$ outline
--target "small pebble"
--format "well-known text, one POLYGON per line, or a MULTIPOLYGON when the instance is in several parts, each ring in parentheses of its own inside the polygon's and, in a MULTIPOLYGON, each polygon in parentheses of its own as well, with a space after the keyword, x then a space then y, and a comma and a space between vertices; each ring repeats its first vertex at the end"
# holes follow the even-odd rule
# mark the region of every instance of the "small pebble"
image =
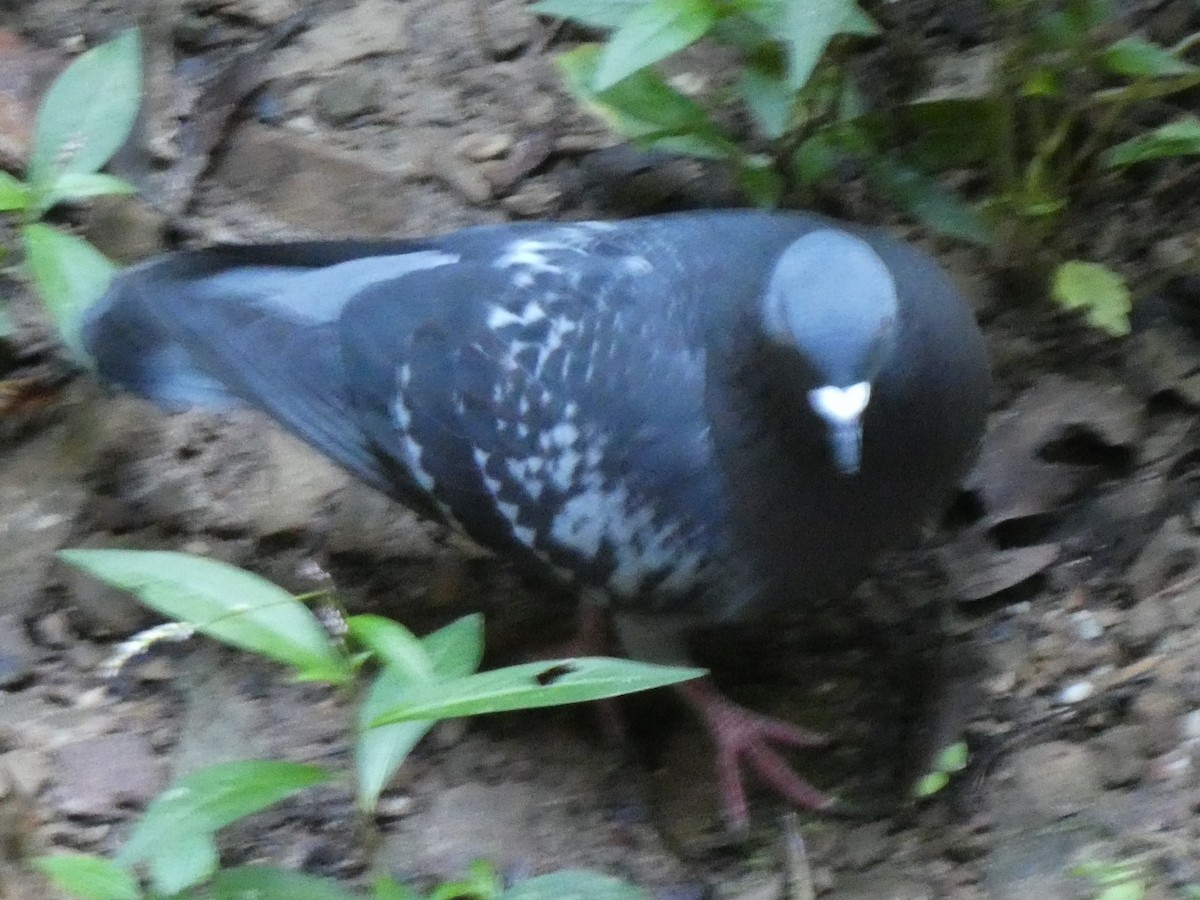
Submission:
POLYGON ((1089 641, 1096 640, 1103 636, 1104 628, 1092 611, 1088 610, 1081 610, 1071 615, 1077 634, 1082 640, 1089 641))
POLYGON ((1057 698, 1058 703, 1064 705, 1070 705, 1082 702, 1092 696, 1095 689, 1093 684, 1089 681, 1077 681, 1063 688, 1060 692, 1057 698))

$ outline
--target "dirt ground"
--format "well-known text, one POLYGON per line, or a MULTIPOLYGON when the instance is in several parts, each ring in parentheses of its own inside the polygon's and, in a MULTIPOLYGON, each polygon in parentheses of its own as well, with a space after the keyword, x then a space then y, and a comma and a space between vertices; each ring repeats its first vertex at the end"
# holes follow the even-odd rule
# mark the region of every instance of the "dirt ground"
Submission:
MULTIPOLYGON (((1083 898, 1100 896, 1099 875, 1128 871, 1148 898, 1200 896, 1200 534, 1197 306, 1200 281, 1180 277, 1138 306, 1134 336, 1117 342, 1088 331, 994 271, 982 254, 934 241, 871 200, 851 177, 823 211, 885 225, 932 248, 970 294, 987 333, 996 379, 993 420, 978 464, 944 528, 921 550, 886 561, 852 604, 856 627, 816 640, 801 619, 782 628, 706 634, 699 649, 721 682, 740 700, 829 732, 833 746, 796 756, 801 771, 856 805, 853 817, 800 817, 816 892, 828 898, 1083 898), (931 751, 965 735, 972 765, 945 790, 919 805, 902 798, 931 751)), ((253 415, 165 414, 62 372, 30 297, 10 278, 0 288, 15 299, 18 339, 0 346, 0 385, 20 396, 0 413, 0 850, 8 857, 0 897, 48 896, 18 869, 22 853, 61 849, 105 852, 117 847, 139 809, 174 777, 219 760, 272 756, 348 768, 346 705, 329 691, 288 684, 279 668, 199 641, 157 651, 109 683, 98 672, 115 643, 153 620, 130 600, 54 563, 53 551, 65 546, 185 549, 241 564, 301 591, 328 571, 349 609, 385 612, 421 633, 471 611, 486 614, 489 662, 515 661, 572 632, 572 603, 523 582, 509 567, 363 488, 253 415)), ((45 54, 0 53, 0 113, 8 114, 83 36, 90 44, 141 16, 149 70, 141 143, 154 151, 117 160, 158 208, 121 200, 67 216, 115 258, 129 260, 178 243, 357 234, 412 236, 507 219, 611 217, 732 202, 722 178, 692 162, 657 158, 618 144, 560 93, 550 58, 573 35, 538 22, 519 0, 245 0, 143 3, 32 0, 0 4, 0 24, 45 54), (307 29, 252 53, 239 65, 267 85, 231 116, 244 89, 210 82, 302 6, 311 12, 307 29), (173 124, 183 114, 197 139, 180 152, 173 124)), ((348 785, 329 785, 236 827, 222 839, 226 862, 268 860, 360 884, 371 866, 426 885, 486 856, 509 878, 579 866, 621 874, 662 900, 788 898, 779 806, 756 796, 751 839, 735 846, 721 835, 705 738, 668 696, 646 696, 628 704, 629 740, 611 747, 587 708, 445 723, 418 748, 384 797, 378 848, 358 841, 348 785)), ((1179 164, 1126 189, 1102 185, 1067 224, 1072 245, 1137 277, 1177 257, 1200 223, 1197 168, 1179 164)), ((917 49, 925 75, 989 38, 983 2, 866 4, 890 29, 871 63, 885 66, 894 43, 917 49)), ((1167 44, 1200 25, 1193 3, 1125 3, 1128 19, 1167 44)))

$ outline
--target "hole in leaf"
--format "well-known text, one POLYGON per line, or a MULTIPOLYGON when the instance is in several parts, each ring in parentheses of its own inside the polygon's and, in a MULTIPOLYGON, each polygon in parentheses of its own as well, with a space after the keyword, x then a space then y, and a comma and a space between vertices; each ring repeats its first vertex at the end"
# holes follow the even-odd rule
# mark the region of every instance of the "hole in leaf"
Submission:
POLYGON ((537 683, 542 686, 546 686, 552 684, 575 670, 575 667, 568 665, 560 664, 549 668, 537 674, 536 679, 537 683))

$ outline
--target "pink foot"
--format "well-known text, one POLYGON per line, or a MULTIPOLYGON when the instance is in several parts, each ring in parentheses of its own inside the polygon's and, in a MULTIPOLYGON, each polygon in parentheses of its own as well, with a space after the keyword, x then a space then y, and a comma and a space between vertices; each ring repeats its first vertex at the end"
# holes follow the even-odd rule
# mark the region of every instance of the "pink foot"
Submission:
POLYGON ((724 810, 730 830, 743 834, 748 828, 749 810, 740 770, 743 763, 747 765, 774 790, 795 807, 816 810, 829 809, 836 803, 835 798, 823 793, 798 776, 789 764, 771 745, 776 744, 788 747, 812 747, 828 743, 824 735, 749 710, 734 703, 719 692, 707 678, 680 684, 677 689, 688 704, 700 715, 716 746, 719 784, 724 810))

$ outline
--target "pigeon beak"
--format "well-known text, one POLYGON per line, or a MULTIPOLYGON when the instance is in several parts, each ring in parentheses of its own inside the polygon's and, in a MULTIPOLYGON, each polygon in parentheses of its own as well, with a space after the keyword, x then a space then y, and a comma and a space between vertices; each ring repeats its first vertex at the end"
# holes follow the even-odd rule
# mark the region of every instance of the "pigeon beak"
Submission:
POLYGON ((842 476, 854 476, 860 471, 862 452, 862 419, 870 397, 870 383, 860 382, 846 387, 827 385, 810 391, 808 397, 812 409, 825 424, 833 463, 842 476))

